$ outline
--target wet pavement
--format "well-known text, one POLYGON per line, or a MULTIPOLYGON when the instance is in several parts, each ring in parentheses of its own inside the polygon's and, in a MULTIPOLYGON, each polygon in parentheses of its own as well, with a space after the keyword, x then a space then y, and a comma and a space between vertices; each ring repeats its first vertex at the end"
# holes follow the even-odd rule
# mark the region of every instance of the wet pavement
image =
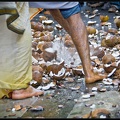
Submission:
MULTIPOLYGON (((110 113, 110 118, 120 118, 120 105, 119 101, 120 97, 119 92, 119 86, 115 85, 102 85, 101 81, 91 84, 85 84, 84 79, 83 77, 77 78, 79 77, 75 77, 73 78, 74 82, 69 82, 65 80, 61 80, 60 82, 61 86, 52 87, 48 90, 45 90, 45 94, 42 96, 29 98, 22 100, 1 99, 0 102, 0 118, 80 118, 84 115, 90 113, 93 109, 103 108, 109 111, 110 113), (106 91, 98 92, 99 91, 92 92, 92 88, 98 86, 106 89, 106 91), (35 107, 40 105, 41 109, 37 110, 31 110, 32 107, 35 107), (15 109, 15 105, 20 105, 22 108, 16 111, 15 109), (83 95, 85 95, 88 93, 92 93, 88 98, 83 98, 83 95), (72 87, 77 88, 78 86, 81 87, 76 90, 77 89, 71 89, 72 87)), ((89 10, 94 11, 92 10, 98 9, 100 14, 107 15, 105 14, 109 15, 110 19, 109 21, 111 22, 113 27, 115 27, 115 25, 112 20, 115 15, 115 13, 110 13, 109 14, 107 10, 101 10, 100 7, 96 8, 90 8, 86 6, 82 8, 81 15, 86 25, 87 23, 89 18, 85 16, 85 11, 89 9, 89 10)), ((99 15, 93 19, 91 20, 95 20, 98 22, 98 26, 100 24, 99 15)), ((39 19, 39 15, 41 15, 44 13, 40 13, 32 20, 38 21, 39 19)), ((51 20, 51 18, 50 14, 46 16, 50 18, 51 20)), ((96 28, 101 29, 101 25, 96 28)))

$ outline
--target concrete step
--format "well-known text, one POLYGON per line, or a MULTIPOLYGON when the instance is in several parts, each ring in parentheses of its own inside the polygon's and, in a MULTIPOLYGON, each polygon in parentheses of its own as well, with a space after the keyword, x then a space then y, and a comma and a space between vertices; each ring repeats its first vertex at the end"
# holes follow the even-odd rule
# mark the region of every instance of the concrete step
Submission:
POLYGON ((89 113, 94 110, 98 108, 103 108, 109 111, 110 113, 110 118, 116 118, 116 112, 119 111, 120 111, 120 94, 116 91, 108 91, 106 92, 102 92, 97 94, 93 97, 89 97, 91 98, 84 100, 86 99, 82 99, 82 97, 79 98, 79 102, 75 104, 75 105, 70 113, 67 118, 80 118, 84 115, 89 113), (89 104, 90 106, 90 104, 96 106, 93 108, 87 107, 85 106, 89 104))
POLYGON ((23 116, 23 114, 28 110, 26 108, 29 106, 33 105, 38 99, 38 97, 31 97, 33 98, 22 99, 24 100, 19 100, 5 99, 0 99, 0 118, 19 118, 23 116), (17 105, 18 105, 22 106, 22 109, 18 111, 14 111, 14 106, 17 105))

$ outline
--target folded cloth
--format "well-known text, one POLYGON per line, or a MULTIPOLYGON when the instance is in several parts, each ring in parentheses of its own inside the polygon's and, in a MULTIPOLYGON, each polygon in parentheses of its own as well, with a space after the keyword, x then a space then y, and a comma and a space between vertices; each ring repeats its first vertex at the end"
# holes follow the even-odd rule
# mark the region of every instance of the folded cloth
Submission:
POLYGON ((28 22, 28 19, 26 19, 27 17, 25 16, 29 16, 29 12, 28 7, 29 4, 26 2, 0 2, 0 15, 8 14, 7 15, 7 21, 6 19, 8 29, 12 30, 14 32, 19 34, 23 34, 25 30, 26 23, 28 22))

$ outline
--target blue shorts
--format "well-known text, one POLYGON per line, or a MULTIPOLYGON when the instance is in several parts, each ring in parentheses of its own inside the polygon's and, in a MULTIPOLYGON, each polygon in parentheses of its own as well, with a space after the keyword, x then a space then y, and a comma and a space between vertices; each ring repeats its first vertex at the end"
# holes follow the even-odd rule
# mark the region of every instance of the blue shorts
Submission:
POLYGON ((60 9, 60 11, 62 15, 65 19, 69 17, 74 14, 79 13, 81 11, 81 7, 80 4, 77 4, 77 5, 71 8, 65 9, 60 9))

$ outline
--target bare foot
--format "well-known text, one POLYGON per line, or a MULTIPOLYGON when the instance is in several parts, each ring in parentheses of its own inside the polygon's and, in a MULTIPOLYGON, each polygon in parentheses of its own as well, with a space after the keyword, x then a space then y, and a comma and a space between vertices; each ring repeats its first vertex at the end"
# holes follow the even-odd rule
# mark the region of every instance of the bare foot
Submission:
POLYGON ((44 91, 38 90, 31 86, 29 86, 29 87, 25 89, 15 90, 12 92, 12 99, 23 99, 28 98, 34 96, 39 96, 44 94, 44 91))
POLYGON ((89 77, 86 77, 85 82, 88 83, 95 83, 93 82, 99 81, 107 77, 107 75, 105 74, 101 74, 95 73, 89 77))

